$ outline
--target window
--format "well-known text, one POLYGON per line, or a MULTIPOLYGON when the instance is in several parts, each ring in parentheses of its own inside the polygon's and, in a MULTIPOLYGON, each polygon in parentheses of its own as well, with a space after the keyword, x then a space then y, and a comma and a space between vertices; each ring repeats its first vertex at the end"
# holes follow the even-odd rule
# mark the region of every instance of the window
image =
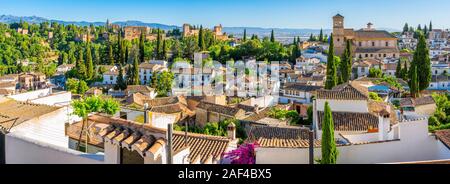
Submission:
POLYGON ((340 42, 340 39, 338 37, 337 42, 340 42))
POLYGON ((386 57, 388 55, 384 54, 383 53, 383 57, 386 57))
POLYGON ((396 54, 393 54, 394 59, 396 56, 396 54))
POLYGON ((360 42, 357 44, 361 47, 362 46, 362 42, 360 42))
POLYGON ((438 71, 436 69, 435 72, 436 76, 438 73, 438 71))
POLYGON ((110 76, 110 80, 113 80, 113 76, 110 76))
POLYGON ((387 48, 389 46, 389 42, 388 42, 385 43, 387 48))
POLYGON ((365 54, 365 57, 368 57, 368 54, 365 54))
POLYGON ((370 57, 373 57, 373 54, 370 54, 370 57))
POLYGON ((372 42, 372 46, 375 47, 375 42, 372 42))

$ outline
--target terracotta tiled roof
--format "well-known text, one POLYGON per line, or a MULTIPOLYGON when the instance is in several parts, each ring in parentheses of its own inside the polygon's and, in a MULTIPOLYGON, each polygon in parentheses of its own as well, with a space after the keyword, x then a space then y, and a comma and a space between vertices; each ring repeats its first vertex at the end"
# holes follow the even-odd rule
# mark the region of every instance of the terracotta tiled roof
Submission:
POLYGON ((435 132, 435 134, 439 140, 443 143, 450 149, 450 129, 446 129, 448 130, 439 130, 435 132))
MULTIPOLYGON (((143 156, 149 154, 157 156, 162 146, 166 144, 166 131, 167 130, 140 124, 132 121, 96 114, 89 117, 90 129, 91 138, 99 142, 103 142, 107 141, 127 149, 136 151, 143 156)), ((175 154, 189 147, 190 152, 189 157, 190 162, 200 161, 200 163, 203 163, 209 159, 220 160, 222 155, 226 150, 231 140, 225 137, 211 136, 199 134, 188 133, 187 146, 185 145, 184 132, 173 131, 173 151, 175 154)), ((73 124, 71 127, 80 129, 78 125, 73 124)), ((75 124, 80 124, 83 122, 79 122, 75 124)))
MULTIPOLYGON (((248 141, 257 141, 261 147, 278 148, 304 148, 309 147, 309 136, 308 134, 309 130, 295 127, 281 127, 259 126, 252 126, 249 132, 249 136, 248 141)), ((314 140, 314 147, 320 147, 320 140, 314 140)))
POLYGON ((395 36, 386 31, 382 30, 369 30, 371 31, 363 30, 354 31, 357 38, 363 38, 361 39, 368 38, 396 38, 395 36))
POLYGON ((401 107, 412 106, 418 106, 422 105, 435 104, 435 102, 432 96, 424 96, 426 97, 415 98, 417 99, 409 98, 405 98, 400 100, 400 105, 401 107))
POLYGON ((162 113, 172 114, 175 113, 179 113, 183 112, 183 115, 187 115, 190 116, 194 115, 194 111, 193 113, 187 106, 187 102, 184 96, 179 96, 177 97, 173 97, 157 98, 149 100, 143 99, 143 104, 147 103, 149 106, 149 111, 153 112, 162 113))
POLYGON ((293 83, 295 84, 288 84, 283 88, 286 90, 291 90, 304 91, 309 92, 318 90, 324 88, 320 86, 314 86, 302 84, 293 83))
POLYGON ((200 103, 197 107, 197 109, 203 109, 209 111, 215 112, 231 116, 234 116, 240 113, 240 112, 244 113, 244 110, 239 108, 232 107, 215 104, 206 102, 200 102, 200 103))
MULTIPOLYGON (((20 102, 14 100, 8 99, 2 99, 4 100, 0 100, 0 116, 13 119, 18 118, 16 123, 14 123, 14 127, 22 123, 31 119, 39 117, 57 110, 61 108, 62 107, 58 107, 43 105, 39 105, 30 103, 20 102)), ((12 124, 6 125, 1 124, 2 127, 8 129, 12 128, 12 124)))
POLYGON ((150 86, 140 85, 129 85, 125 91, 126 94, 133 93, 138 93, 136 92, 145 93, 150 93, 155 90, 149 87, 150 86))
POLYGON ((356 82, 352 82, 340 85, 339 85, 335 87, 331 90, 318 90, 317 93, 317 99, 327 99, 348 100, 368 100, 368 88, 364 87, 360 85, 356 82))
MULTIPOLYGON (((376 129, 374 128, 378 128, 378 125, 379 121, 378 117, 370 113, 366 113, 346 112, 332 112, 332 114, 334 125, 336 131, 349 131, 366 132, 371 128, 376 129)), ((324 112, 322 111, 318 111, 318 126, 321 131, 322 127, 322 123, 324 118, 324 112)))
MULTIPOLYGON (((255 113, 245 118, 244 121, 256 122, 264 118, 268 117, 268 113, 270 112, 272 108, 265 108, 257 114, 258 113, 255 113)), ((291 106, 289 105, 284 105, 279 104, 273 108, 283 109, 287 109, 288 106, 291 106)))

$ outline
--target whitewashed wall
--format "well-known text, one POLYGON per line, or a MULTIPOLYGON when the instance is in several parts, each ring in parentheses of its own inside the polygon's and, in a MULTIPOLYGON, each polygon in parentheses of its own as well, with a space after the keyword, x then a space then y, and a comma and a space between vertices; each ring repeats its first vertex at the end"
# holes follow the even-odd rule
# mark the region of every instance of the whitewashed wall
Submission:
POLYGON ((10 96, 8 97, 18 101, 22 101, 33 100, 42 97, 50 95, 52 93, 52 89, 51 88, 47 88, 47 89, 36 90, 34 91, 23 93, 15 95, 10 96))
POLYGON ((363 100, 331 100, 317 99, 317 110, 320 111, 324 111, 325 102, 328 101, 330 107, 333 112, 368 112, 368 106, 367 101, 363 100))
MULTIPOLYGON (((450 159, 450 150, 434 137, 428 134, 427 120, 423 120, 419 121, 400 123, 400 141, 395 141, 376 143, 345 146, 339 146, 338 164, 366 164, 381 163, 404 162, 430 160, 450 159)), ((257 148, 256 155, 257 164, 308 164, 309 150, 305 149, 261 148, 257 148)), ((321 153, 320 148, 315 148, 315 158, 321 158, 321 153)))
POLYGON ((84 154, 80 152, 57 147, 35 141, 22 137, 14 136, 10 134, 6 134, 6 146, 5 144, 6 151, 6 163, 9 164, 102 164, 104 156, 100 154, 95 155, 93 154, 84 154))
POLYGON ((71 101, 72 95, 70 92, 63 92, 59 93, 54 93, 50 95, 40 98, 33 100, 31 102, 36 104, 53 105, 59 106, 62 105, 69 105, 71 101))

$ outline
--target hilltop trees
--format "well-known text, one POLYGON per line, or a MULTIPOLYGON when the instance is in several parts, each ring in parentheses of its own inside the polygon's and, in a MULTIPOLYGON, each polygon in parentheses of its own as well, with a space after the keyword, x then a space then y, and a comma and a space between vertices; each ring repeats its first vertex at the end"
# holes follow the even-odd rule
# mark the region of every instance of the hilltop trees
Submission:
POLYGON ((419 40, 413 57, 413 61, 411 63, 411 69, 409 73, 409 77, 412 81, 413 75, 417 75, 417 79, 419 83, 419 85, 418 90, 421 91, 427 89, 431 81, 431 63, 429 55, 429 49, 428 49, 425 37, 423 33, 419 33, 419 40), (417 72, 414 71, 416 68, 417 72))
POLYGON ((325 105, 323 121, 322 130, 322 137, 321 142, 322 148, 321 146, 322 157, 320 161, 321 164, 336 164, 337 160, 338 152, 336 145, 334 133, 334 124, 331 109, 328 102, 326 102, 325 105))
POLYGON ((76 68, 77 76, 80 79, 85 79, 87 75, 86 76, 87 72, 87 71, 84 60, 83 57, 84 59, 83 51, 81 48, 78 52, 78 57, 75 68, 76 68))
POLYGON ((337 71, 335 63, 334 50, 333 35, 331 35, 330 44, 328 54, 326 77, 326 80, 325 89, 331 89, 335 86, 336 86, 338 82, 337 79, 337 71))

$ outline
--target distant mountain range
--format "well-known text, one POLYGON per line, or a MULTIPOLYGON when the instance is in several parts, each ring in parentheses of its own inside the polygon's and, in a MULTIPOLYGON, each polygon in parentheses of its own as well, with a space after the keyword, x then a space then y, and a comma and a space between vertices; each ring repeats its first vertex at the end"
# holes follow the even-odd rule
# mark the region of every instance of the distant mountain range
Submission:
MULTIPOLYGON (((241 37, 245 28, 247 31, 247 36, 249 37, 253 34, 259 35, 257 36, 261 38, 266 36, 270 36, 271 30, 273 29, 276 35, 277 39, 284 40, 290 40, 294 37, 300 36, 300 37, 304 38, 308 37, 311 33, 316 35, 320 33, 320 29, 302 29, 280 28, 272 28, 250 27, 223 27, 223 32, 239 37, 241 37)), ((88 26, 91 24, 98 26, 101 25, 105 25, 105 22, 68 21, 56 20, 52 20, 40 17, 34 16, 22 16, 4 15, 0 15, 0 23, 16 23, 22 21, 33 23, 40 23, 48 21, 52 22, 56 22, 67 25, 72 24, 80 26, 88 26)), ((146 23, 139 21, 128 20, 130 21, 124 21, 112 22, 113 24, 117 24, 121 26, 147 26, 153 28, 159 28, 165 30, 170 30, 178 28, 181 29, 180 26, 160 24, 161 23, 146 23)), ((332 30, 328 29, 324 29, 323 33, 329 36, 332 30)), ((379 28, 386 30, 390 32, 395 32, 400 30, 393 29, 379 28)))

